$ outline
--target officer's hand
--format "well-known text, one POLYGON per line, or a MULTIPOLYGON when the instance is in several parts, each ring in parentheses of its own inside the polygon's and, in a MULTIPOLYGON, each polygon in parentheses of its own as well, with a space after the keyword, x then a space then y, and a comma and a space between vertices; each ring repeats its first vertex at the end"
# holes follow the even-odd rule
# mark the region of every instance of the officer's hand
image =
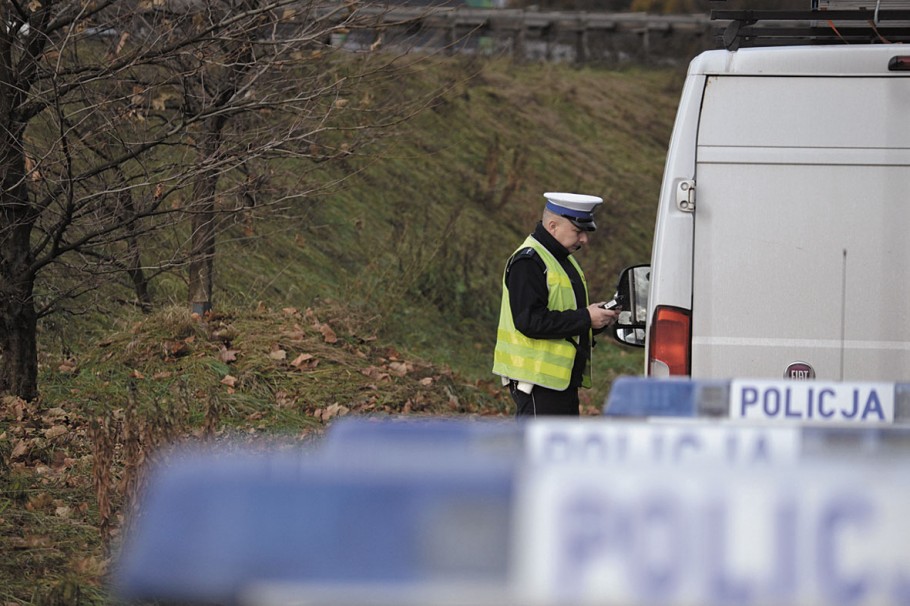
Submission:
POLYGON ((600 307, 605 303, 602 302, 593 304, 586 307, 591 318, 591 324, 593 329, 600 329, 611 325, 615 323, 619 312, 619 308, 611 310, 607 310, 600 307))

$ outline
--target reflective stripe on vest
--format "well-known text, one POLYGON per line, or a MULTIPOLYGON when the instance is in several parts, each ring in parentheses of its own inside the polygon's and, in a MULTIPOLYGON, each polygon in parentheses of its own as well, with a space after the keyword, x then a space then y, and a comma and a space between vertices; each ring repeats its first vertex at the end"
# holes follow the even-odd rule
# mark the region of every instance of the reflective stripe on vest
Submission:
MULTIPOLYGON (((526 336, 515 328, 511 312, 509 295, 503 274, 503 293, 494 359, 493 373, 518 381, 524 381, 556 390, 563 390, 568 387, 576 355, 576 345, 563 338, 555 339, 533 339, 526 336)), ((578 308, 569 276, 552 254, 530 235, 513 255, 526 248, 533 248, 545 263, 548 292, 548 309, 555 311, 564 311, 578 308)), ((587 388, 591 385, 589 353, 582 384, 587 388)), ((570 255, 569 259, 576 269, 587 294, 587 287, 583 272, 575 260, 570 255)), ((592 336, 589 330, 589 344, 592 336)))

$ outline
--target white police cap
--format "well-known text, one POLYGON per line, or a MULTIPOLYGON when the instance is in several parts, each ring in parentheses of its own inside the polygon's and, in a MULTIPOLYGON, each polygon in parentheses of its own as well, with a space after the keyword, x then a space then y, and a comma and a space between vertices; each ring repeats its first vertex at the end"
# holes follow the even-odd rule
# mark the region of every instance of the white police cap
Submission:
POLYGON ((594 209, 604 201, 601 197, 581 194, 553 192, 548 192, 543 194, 547 201, 546 208, 555 214, 568 219, 578 228, 587 231, 594 231, 596 227, 593 215, 594 209))

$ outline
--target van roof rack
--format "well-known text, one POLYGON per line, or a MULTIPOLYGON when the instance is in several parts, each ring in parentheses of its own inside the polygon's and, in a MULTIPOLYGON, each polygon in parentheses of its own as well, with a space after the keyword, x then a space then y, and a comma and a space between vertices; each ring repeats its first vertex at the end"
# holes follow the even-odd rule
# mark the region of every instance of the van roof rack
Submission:
POLYGON ((730 50, 746 47, 790 45, 910 43, 910 9, 893 9, 873 10, 861 8, 853 10, 819 10, 797 11, 745 10, 711 10, 711 20, 729 20, 722 32, 716 35, 718 46, 730 50))

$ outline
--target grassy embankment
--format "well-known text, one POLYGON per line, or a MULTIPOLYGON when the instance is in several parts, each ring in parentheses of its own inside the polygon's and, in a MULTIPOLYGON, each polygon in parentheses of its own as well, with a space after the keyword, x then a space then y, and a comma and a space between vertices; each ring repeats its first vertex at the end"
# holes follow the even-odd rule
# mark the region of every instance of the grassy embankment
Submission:
MULTIPOLYGON (((601 227, 588 250, 580 254, 594 298, 609 299, 621 267, 648 260, 659 181, 682 76, 682 70, 606 69, 454 61, 413 70, 399 83, 398 94, 422 94, 444 85, 449 90, 436 105, 400 128, 394 143, 372 159, 351 161, 359 172, 329 197, 301 205, 293 215, 221 239, 217 264, 217 313, 206 321, 190 318, 182 304, 140 318, 129 312, 107 321, 102 335, 71 330, 65 335, 67 358, 60 350, 60 335, 44 335, 40 400, 28 403, 7 399, 0 408, 0 598, 2 604, 105 602, 105 576, 122 530, 124 499, 140 483, 142 464, 162 445, 189 437, 212 439, 227 435, 304 439, 318 435, 332 419, 344 414, 418 414, 509 415, 509 404, 489 372, 498 308, 502 263, 538 219, 544 190, 564 190, 602 195, 607 201, 597 218, 601 227)), ((595 353, 595 388, 585 394, 585 412, 597 414, 614 376, 641 372, 641 352, 603 340, 595 353)), ((182 300, 181 283, 157 283, 157 302, 182 300)))

